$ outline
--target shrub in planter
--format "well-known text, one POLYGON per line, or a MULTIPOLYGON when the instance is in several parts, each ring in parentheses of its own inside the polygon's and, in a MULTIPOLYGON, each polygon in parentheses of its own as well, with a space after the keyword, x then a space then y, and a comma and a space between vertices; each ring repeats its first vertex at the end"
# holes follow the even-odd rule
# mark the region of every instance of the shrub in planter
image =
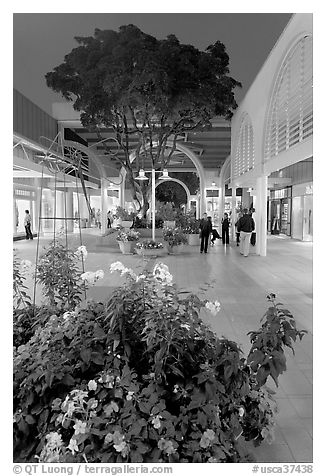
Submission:
POLYGON ((146 239, 137 243, 136 244, 135 249, 138 255, 154 256, 163 255, 165 251, 162 243, 151 239, 146 239))
POLYGON ((128 212, 123 208, 119 206, 118 206, 115 214, 116 218, 120 219, 123 221, 133 221, 136 215, 136 213, 134 212, 128 212))
POLYGON ((116 239, 117 239, 120 249, 123 254, 127 254, 132 253, 135 248, 136 241, 139 239, 140 234, 137 232, 133 230, 123 231, 120 230, 118 234, 116 239))
POLYGON ((156 215, 157 213, 157 218, 158 218, 164 221, 175 221, 175 220, 177 216, 177 212, 171 203, 159 203, 157 206, 156 215))
POLYGON ((217 336, 201 321, 200 312, 204 309, 215 314, 219 311, 219 303, 199 299, 196 295, 179 293, 166 266, 159 262, 151 273, 146 271, 138 275, 118 262, 110 267, 127 278, 126 283, 115 290, 104 304, 91 302, 78 305, 74 311, 54 315, 43 327, 39 327, 30 341, 16 352, 14 361, 15 383, 14 418, 15 462, 90 462, 111 463, 134 462, 233 462, 248 461, 249 457, 240 443, 240 435, 249 440, 254 438, 257 443, 270 435, 273 424, 273 403, 264 384, 270 375, 277 381, 278 375, 284 371, 284 346, 291 347, 297 337, 302 338, 304 331, 297 331, 292 315, 270 296, 270 306, 258 331, 250 333, 252 346, 247 360, 236 343, 217 336))
POLYGON ((174 247, 189 243, 186 236, 182 231, 178 229, 164 228, 163 231, 163 237, 164 241, 166 241, 168 246, 168 250, 172 250, 174 247))

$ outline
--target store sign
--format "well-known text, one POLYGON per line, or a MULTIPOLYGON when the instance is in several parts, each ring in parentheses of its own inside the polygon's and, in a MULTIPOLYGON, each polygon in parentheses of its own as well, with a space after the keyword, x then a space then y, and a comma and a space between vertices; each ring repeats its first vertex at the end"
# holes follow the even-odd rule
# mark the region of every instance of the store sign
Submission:
POLYGON ((312 194, 313 194, 313 185, 309 185, 305 187, 305 194, 309 195, 312 194))

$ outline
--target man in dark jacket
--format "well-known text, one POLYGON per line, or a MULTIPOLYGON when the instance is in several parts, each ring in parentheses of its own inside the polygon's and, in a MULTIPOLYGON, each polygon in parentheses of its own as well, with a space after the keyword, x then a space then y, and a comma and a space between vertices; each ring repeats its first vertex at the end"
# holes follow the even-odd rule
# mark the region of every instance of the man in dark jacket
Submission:
POLYGON ((251 235, 255 228, 255 224, 252 216, 248 214, 248 210, 246 207, 243 211, 243 216, 239 219, 238 224, 238 232, 240 232, 240 253, 247 257, 249 253, 249 248, 251 235))
POLYGON ((200 251, 202 254, 204 250, 204 252, 207 253, 208 243, 209 238, 212 231, 212 225, 211 221, 207 218, 207 213, 204 213, 199 225, 200 231, 201 242, 200 251))

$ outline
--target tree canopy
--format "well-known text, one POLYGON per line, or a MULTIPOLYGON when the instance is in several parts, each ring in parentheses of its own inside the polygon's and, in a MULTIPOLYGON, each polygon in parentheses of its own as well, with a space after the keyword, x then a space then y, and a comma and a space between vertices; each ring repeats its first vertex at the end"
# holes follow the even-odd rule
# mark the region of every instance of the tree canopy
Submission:
MULTIPOLYGON (((159 169, 167 166, 175 150, 177 138, 180 133, 198 128, 209 127, 211 119, 216 116, 230 118, 237 106, 234 96, 234 88, 242 85, 229 75, 229 58, 223 43, 217 41, 203 52, 191 45, 181 44, 175 35, 169 35, 166 39, 160 40, 143 32, 134 25, 120 26, 118 31, 96 29, 93 36, 75 38, 79 45, 64 57, 64 62, 45 75, 47 85, 66 99, 73 102, 73 107, 80 112, 82 125, 97 133, 99 140, 103 139, 101 132, 102 127, 113 128, 118 144, 125 154, 119 160, 125 169, 136 199, 137 191, 141 186, 144 201, 148 184, 137 185, 133 178, 130 156, 131 152, 130 135, 139 137, 135 150, 136 170, 141 168, 141 156, 145 155, 150 159, 152 167, 159 169)), ((110 149, 109 144, 104 143, 109 153, 110 149)))

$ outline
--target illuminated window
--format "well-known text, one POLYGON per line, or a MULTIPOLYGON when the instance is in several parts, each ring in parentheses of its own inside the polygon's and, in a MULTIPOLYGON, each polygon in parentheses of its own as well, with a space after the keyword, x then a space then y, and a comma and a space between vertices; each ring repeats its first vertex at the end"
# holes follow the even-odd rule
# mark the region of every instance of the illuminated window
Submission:
POLYGON ((299 41, 290 52, 287 57, 281 68, 276 85, 269 112, 266 137, 265 142, 265 160, 274 157, 286 150, 303 141, 313 134, 312 64, 312 37, 306 36, 299 41))

